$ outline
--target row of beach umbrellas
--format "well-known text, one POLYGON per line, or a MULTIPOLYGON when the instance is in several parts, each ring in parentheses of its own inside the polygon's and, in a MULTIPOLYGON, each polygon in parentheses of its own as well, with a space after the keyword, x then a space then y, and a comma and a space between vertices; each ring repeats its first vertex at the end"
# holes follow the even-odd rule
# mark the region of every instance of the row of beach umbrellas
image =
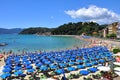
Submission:
POLYGON ((73 71, 78 69, 82 69, 86 67, 91 67, 87 70, 89 71, 79 71, 81 72, 79 73, 84 75, 84 73, 94 72, 98 70, 97 69, 92 67, 92 66, 105 63, 107 61, 113 60, 112 55, 112 53, 105 47, 99 46, 95 46, 97 47, 88 48, 84 48, 69 50, 58 51, 52 52, 33 53, 28 53, 24 55, 20 54, 22 55, 10 55, 5 61, 5 65, 3 71, 2 69, 3 75, 1 75, 1 78, 3 78, 2 76, 7 74, 11 74, 4 77, 8 77, 12 75, 12 74, 10 73, 14 71, 14 75, 18 76, 23 74, 24 70, 27 70, 27 73, 31 73, 36 71, 37 68, 42 71, 46 71, 50 69, 59 74, 63 73, 63 68, 67 68, 68 71, 73 71), (36 68, 33 67, 34 64, 36 68), (72 67, 72 66, 76 66, 77 67, 72 67))

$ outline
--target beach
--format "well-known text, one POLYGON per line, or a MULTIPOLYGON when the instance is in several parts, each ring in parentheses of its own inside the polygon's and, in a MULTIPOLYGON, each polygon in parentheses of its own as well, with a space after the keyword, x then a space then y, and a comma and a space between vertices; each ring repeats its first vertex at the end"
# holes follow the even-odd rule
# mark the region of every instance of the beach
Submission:
MULTIPOLYGON (((78 39, 83 40, 87 42, 88 42, 86 46, 85 44, 82 48, 91 48, 95 46, 105 46, 111 51, 113 47, 114 49, 114 46, 117 47, 116 45, 120 44, 119 42, 111 41, 97 38, 89 37, 91 38, 84 38, 80 36, 76 35, 70 35, 68 36, 74 37, 78 39), (89 46, 88 44, 89 42, 89 46), (114 44, 114 45, 113 46, 113 44, 114 44)), ((3 57, 0 62, 1 66, 0 64, 0 67, 5 65, 4 60, 5 57, 5 60, 9 55, 13 55, 11 54, 6 54, 8 55, 4 54, 3 53, 4 57, 4 59, 3 57)), ((69 73, 65 73, 66 76, 69 76, 72 72, 72 74, 79 73, 79 71, 72 71, 69 73)), ((91 75, 92 74, 85 76, 81 77, 78 79, 72 79, 73 80, 79 80, 79 79, 82 80, 83 78, 83 77, 87 77, 91 75)), ((76 46, 72 49, 74 50, 75 49, 79 49, 79 46, 76 46)), ((28 80, 30 76, 31 75, 25 77, 27 78, 24 79, 28 80)), ((60 74, 62 75, 58 75, 57 77, 61 77, 64 75, 60 74)), ((32 68, 35 68, 35 64, 31 65, 34 67, 32 68)), ((100 73, 98 72, 94 73, 96 74, 100 73)), ((43 74, 41 73, 40 73, 39 76, 43 74)), ((69 35, 64 35, 67 36, 69 35)), ((74 67, 76 66, 71 66, 74 67)), ((88 69, 87 67, 86 70, 88 69)), ((96 67, 95 65, 94 67, 96 67)), ((61 35, 60 34, 60 36, 61 36, 61 35)), ((63 36, 63 35, 62 34, 62 36, 63 36)), ((66 69, 66 68, 65 67, 65 69, 66 69)), ((50 73, 51 73, 51 72, 50 71, 50 73)))
POLYGON ((84 46, 87 47, 100 46, 106 46, 111 52, 113 48, 119 48, 120 46, 119 47, 120 43, 120 42, 113 40, 101 38, 89 37, 91 38, 83 38, 79 36, 75 36, 75 38, 77 38, 81 40, 84 40, 90 43, 91 44, 84 46))

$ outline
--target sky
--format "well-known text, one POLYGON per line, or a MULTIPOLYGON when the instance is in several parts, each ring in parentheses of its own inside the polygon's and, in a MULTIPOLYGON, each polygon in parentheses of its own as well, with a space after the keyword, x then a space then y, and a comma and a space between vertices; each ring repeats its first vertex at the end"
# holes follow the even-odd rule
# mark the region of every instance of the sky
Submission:
POLYGON ((120 0, 0 0, 0 28, 20 28, 37 27, 43 27, 54 28, 66 23, 73 22, 78 22, 83 21, 81 22, 90 21, 96 22, 100 24, 109 24, 113 22, 120 21, 120 0))

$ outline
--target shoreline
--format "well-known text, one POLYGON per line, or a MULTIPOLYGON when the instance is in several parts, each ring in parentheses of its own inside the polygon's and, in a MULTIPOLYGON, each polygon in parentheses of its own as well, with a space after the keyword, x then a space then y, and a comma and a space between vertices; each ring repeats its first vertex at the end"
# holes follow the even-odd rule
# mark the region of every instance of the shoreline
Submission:
POLYGON ((92 37, 88 38, 84 39, 86 38, 82 38, 79 36, 74 36, 77 38, 81 40, 83 40, 89 42, 90 44, 84 47, 88 47, 99 46, 106 46, 111 52, 113 48, 120 48, 120 42, 107 39, 100 38, 92 37))
MULTIPOLYGON (((44 49, 46 50, 43 49, 39 50, 41 49, 35 50, 30 50, 26 48, 20 49, 14 49, 16 50, 12 49, 9 49, 5 48, 7 49, 3 48, 2 48, 0 53, 4 54, 2 53, 9 54, 9 52, 13 51, 12 52, 12 53, 19 54, 25 53, 28 52, 34 52, 32 53, 36 52, 40 52, 38 51, 44 52, 57 51, 69 49, 75 49, 76 47, 80 47, 80 48, 84 46, 82 45, 88 45, 85 43, 83 44, 81 45, 83 46, 79 45, 81 46, 76 45, 78 46, 74 45, 72 45, 68 47, 64 48, 60 48, 56 49, 58 48, 54 49, 44 49)), ((49 35, 52 36, 57 36, 66 37, 70 37, 78 39, 78 38, 75 37, 79 35, 49 35)), ((41 35, 39 36, 44 36, 42 35, 41 35)), ((36 36, 37 36, 37 35, 36 34, 36 36)))
MULTIPOLYGON (((53 36, 60 36, 73 37, 80 40, 86 41, 88 44, 86 44, 82 47, 88 48, 86 47, 100 46, 106 46, 110 51, 111 49, 112 48, 118 48, 119 47, 120 48, 119 44, 120 46, 120 42, 107 39, 101 38, 92 37, 88 38, 83 38, 79 35, 50 35, 53 36)), ((75 46, 78 47, 80 46, 75 46)))
POLYGON ((16 54, 17 53, 23 54, 22 53, 30 52, 34 53, 35 52, 40 52, 38 51, 42 52, 46 51, 44 52, 57 51, 58 51, 70 49, 83 48, 87 48, 95 46, 106 46, 111 52, 112 48, 118 47, 116 48, 120 47, 119 44, 120 46, 120 42, 110 40, 101 38, 89 37, 91 38, 82 38, 82 36, 78 35, 49 35, 52 36, 59 36, 68 37, 72 37, 78 39, 82 41, 86 41, 81 45, 80 46, 76 45, 78 46, 74 45, 73 46, 60 49, 50 50, 37 50, 31 51, 27 50, 29 51, 24 50, 24 49, 17 52, 16 52, 13 50, 11 50, 1 52, 1 54, 4 54, 4 52, 7 54, 9 54, 10 51, 13 51, 11 52, 16 54))
MULTIPOLYGON (((45 52, 50 52, 53 51, 53 52, 56 52, 56 51, 62 51, 62 50, 73 50, 73 49, 77 49, 77 48, 85 48, 91 44, 90 42, 87 42, 85 39, 81 39, 81 37, 79 35, 51 35, 51 36, 65 36, 65 37, 73 37, 73 38, 76 38, 76 39, 83 40, 83 41, 86 41, 88 44, 84 44, 84 46, 75 46, 74 44, 73 47, 69 47, 64 49, 57 49, 57 50, 48 50, 48 51, 45 51, 45 52), (89 45, 88 44, 89 44, 89 45)), ((14 54, 14 55, 24 55, 25 53, 28 53, 29 51, 27 51, 26 52, 23 49, 22 52, 19 52, 19 54, 15 54, 15 52, 12 50, 2 52, 0 54, 2 54, 4 56, 2 59, 0 59, 1 61, 0 61, 0 64, 2 64, 2 65, 0 65, 0 68, 1 66, 4 66, 4 59, 6 59, 9 55, 14 54)), ((44 51, 37 51, 37 53, 41 53, 41 52, 44 52, 44 51)), ((36 51, 34 51, 29 53, 36 53, 36 51)))
MULTIPOLYGON (((102 39, 92 37, 88 38, 83 38, 82 36, 76 35, 52 35, 55 36, 64 36, 73 37, 77 39, 86 41, 86 42, 90 44, 87 44, 82 47, 74 46, 75 47, 71 49, 85 48, 90 48, 96 46, 106 46, 110 51, 113 46, 109 45, 110 44, 115 43, 113 44, 118 44, 114 41, 110 41, 102 39)), ((2 58, 1 62, 0 63, 1 64, 0 67, 0 68, 5 65, 4 59, 6 57, 7 59, 7 55, 8 56, 12 54, 4 54, 4 58, 2 58)), ((64 50, 68 50, 70 48, 66 49, 68 48, 64 49, 64 50)), ((60 50, 55 50, 58 51, 62 51, 60 50)), ((20 55, 24 55, 26 54, 22 54, 20 55)), ((28 77, 29 76, 25 77, 28 78, 28 77)), ((47 51, 46 50, 46 52, 47 52, 47 51)), ((50 51, 49 50, 49 52, 50 52, 50 51)), ((54 51, 53 50, 53 52, 54 52, 54 51)), ((33 51, 33 53, 34 53, 34 52, 33 51)))
MULTIPOLYGON (((101 38, 89 37, 91 38, 83 38, 82 36, 78 35, 49 35, 52 36, 60 36, 71 37, 84 41, 88 43, 86 44, 81 45, 83 46, 79 46, 73 45, 72 47, 68 47, 67 49, 67 47, 64 49, 50 50, 45 50, 41 51, 43 50, 38 51, 26 51, 26 53, 23 49, 22 51, 24 52, 20 52, 18 55, 23 54, 30 52, 31 53, 35 53, 38 52, 36 53, 45 52, 49 52, 53 51, 54 52, 59 51, 72 49, 70 50, 74 49, 81 48, 90 48, 96 46, 106 46, 111 52, 113 48, 117 48, 120 47, 119 44, 120 46, 120 42, 110 40, 101 38)), ((1 53, 4 57, 5 58, 11 54, 14 54, 14 52, 15 51, 11 51, 11 50, 7 52, 1 52, 0 55, 1 53)), ((16 55, 18 54, 16 54, 14 55, 16 55)))
POLYGON ((111 52, 111 49, 116 47, 120 47, 119 44, 120 46, 120 42, 110 40, 101 38, 89 37, 91 38, 83 38, 82 36, 78 35, 49 35, 52 36, 60 36, 67 37, 71 37, 81 40, 81 41, 85 41, 82 45, 78 46, 79 45, 73 45, 73 46, 60 49, 50 50, 37 50, 31 51, 27 50, 29 51, 24 50, 24 49, 17 52, 13 51, 15 50, 11 50, 1 52, 1 54, 5 54, 4 53, 8 54, 12 51, 12 53, 16 53, 14 54, 18 53, 22 54, 23 53, 30 52, 34 53, 35 52, 44 52, 57 51, 70 49, 83 48, 87 48, 95 46, 106 46, 111 52))

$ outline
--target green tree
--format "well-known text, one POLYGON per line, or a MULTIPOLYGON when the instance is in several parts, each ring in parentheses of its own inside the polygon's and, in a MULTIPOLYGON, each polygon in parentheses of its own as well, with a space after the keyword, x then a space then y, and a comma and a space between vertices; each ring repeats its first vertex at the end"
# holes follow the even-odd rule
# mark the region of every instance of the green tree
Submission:
POLYGON ((107 38, 116 38, 116 34, 112 33, 113 34, 107 34, 107 38))
POLYGON ((82 33, 86 33, 88 35, 94 35, 91 33, 95 32, 99 32, 98 31, 103 29, 104 27, 105 29, 105 26, 97 24, 98 23, 92 22, 79 22, 75 23, 69 22, 71 23, 60 25, 59 27, 52 29, 54 28, 50 29, 52 28, 40 28, 42 27, 35 28, 31 28, 25 29, 21 32, 19 33, 22 34, 31 34, 42 33, 51 32, 51 34, 56 35, 81 35, 82 33))
POLYGON ((120 52, 120 49, 119 48, 115 48, 114 50, 113 48, 113 53, 116 53, 120 52))

